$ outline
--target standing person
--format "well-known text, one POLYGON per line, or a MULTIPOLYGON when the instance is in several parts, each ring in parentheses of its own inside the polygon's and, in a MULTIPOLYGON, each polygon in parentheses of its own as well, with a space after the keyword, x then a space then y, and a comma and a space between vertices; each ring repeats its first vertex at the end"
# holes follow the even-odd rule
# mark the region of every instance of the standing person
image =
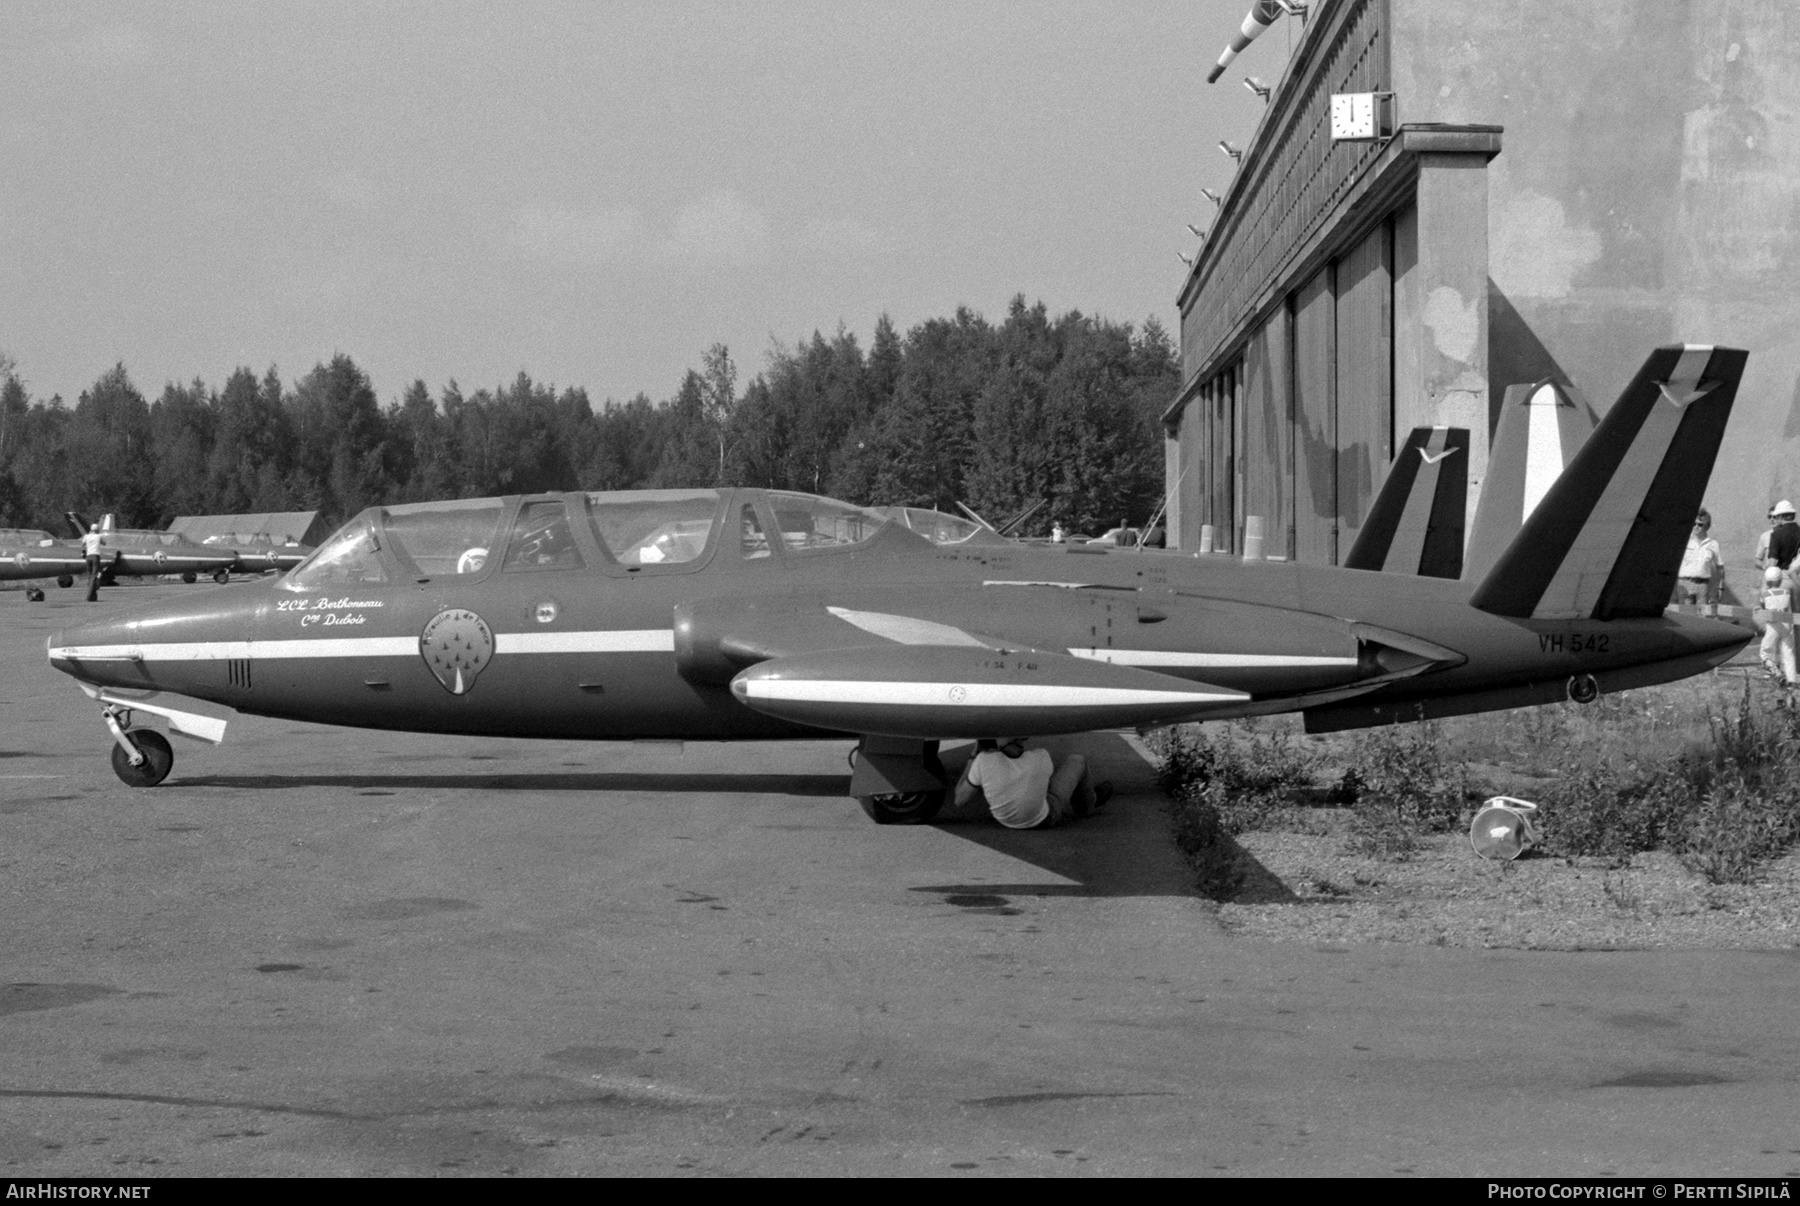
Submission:
POLYGON ((1786 685, 1793 685, 1797 676, 1792 615, 1794 582, 1791 570, 1800 551, 1800 525, 1796 525, 1793 503, 1782 499, 1773 509, 1774 526, 1769 534, 1761 606, 1769 613, 1760 647, 1761 661, 1770 676, 1786 685))
POLYGON ((1784 499, 1776 504, 1771 513, 1772 527, 1769 533, 1763 565, 1765 569, 1772 566, 1787 572, 1800 550, 1800 525, 1796 525, 1796 516, 1793 503, 1784 499))
POLYGON ((1767 521, 1771 526, 1760 535, 1755 558, 1756 568, 1760 571, 1766 569, 1768 561, 1769 544, 1775 522, 1775 504, 1771 504, 1766 517, 1767 521))
POLYGON ((1113 793, 1111 783, 1091 784, 1085 756, 1071 754, 1060 767, 1055 767, 1051 755, 1043 749, 1026 750, 1022 739, 1012 738, 1002 743, 982 738, 955 789, 954 803, 965 808, 981 795, 994 819, 1003 826, 1016 829, 1049 828, 1085 816, 1103 806, 1113 793))
POLYGON ((87 601, 91 602, 96 601, 100 574, 101 552, 104 542, 97 523, 90 525, 89 531, 82 536, 82 543, 84 556, 88 569, 88 586, 87 601))
POLYGON ((1709 604, 1718 602, 1722 567, 1722 558, 1719 543, 1710 536, 1710 513, 1703 508, 1698 513, 1678 573, 1677 602, 1685 604, 1709 604))
POLYGON ((1759 603, 1769 613, 1759 651, 1761 660, 1769 677, 1791 688, 1800 676, 1797 672, 1794 631, 1791 615, 1793 603, 1792 579, 1778 566, 1771 564, 1764 571, 1764 589, 1759 603))

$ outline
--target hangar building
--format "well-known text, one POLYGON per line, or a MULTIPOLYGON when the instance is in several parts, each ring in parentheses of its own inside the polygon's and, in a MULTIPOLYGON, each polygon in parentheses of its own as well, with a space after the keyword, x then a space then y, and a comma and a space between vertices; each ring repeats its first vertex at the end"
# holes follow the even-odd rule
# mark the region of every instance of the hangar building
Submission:
MULTIPOLYGON (((1418 424, 1470 427, 1470 515, 1485 472, 1488 442, 1506 387, 1554 377, 1603 414, 1654 345, 1679 341, 1747 347, 1752 355, 1707 500, 1738 596, 1750 594, 1749 564, 1768 503, 1800 488, 1800 5, 1774 0, 1316 0, 1243 156, 1180 295, 1183 389, 1165 415, 1170 544, 1198 552, 1205 528, 1215 551, 1242 554, 1260 528, 1261 555, 1332 564, 1347 553, 1397 445, 1418 424), (1331 95, 1388 92, 1386 136, 1370 143, 1331 141, 1331 95)), ((1269 36, 1243 52, 1215 88, 1268 69, 1278 38, 1269 36)))

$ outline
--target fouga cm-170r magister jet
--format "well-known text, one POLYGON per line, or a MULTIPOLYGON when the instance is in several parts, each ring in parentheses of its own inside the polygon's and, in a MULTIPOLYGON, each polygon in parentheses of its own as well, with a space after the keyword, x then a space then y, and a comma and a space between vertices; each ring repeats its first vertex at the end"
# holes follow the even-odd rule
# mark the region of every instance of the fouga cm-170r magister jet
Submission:
POLYGON ((1349 560, 1361 570, 1110 547, 1019 545, 942 515, 926 526, 814 495, 755 489, 583 493, 467 500, 370 509, 350 521, 289 576, 150 607, 55 634, 47 652, 100 705, 121 779, 149 786, 169 773, 169 745, 154 726, 216 742, 225 722, 169 706, 164 694, 194 697, 249 713, 349 726, 491 736, 692 740, 858 737, 849 791, 878 822, 929 820, 945 796, 940 739, 1047 734, 1301 711, 1314 731, 1520 706, 1670 681, 1722 663, 1749 638, 1741 627, 1663 610, 1746 363, 1743 351, 1678 345, 1656 351, 1479 582, 1391 571, 1461 538, 1464 470, 1440 471, 1468 434, 1423 428, 1406 446, 1349 560))
MULTIPOLYGON (((86 563, 80 547, 56 540, 47 532, 36 529, 0 529, 0 580, 20 580, 29 581, 53 578, 64 588, 71 586, 76 576, 86 571, 86 563)), ((43 601, 42 587, 32 586, 26 589, 27 601, 43 601)))

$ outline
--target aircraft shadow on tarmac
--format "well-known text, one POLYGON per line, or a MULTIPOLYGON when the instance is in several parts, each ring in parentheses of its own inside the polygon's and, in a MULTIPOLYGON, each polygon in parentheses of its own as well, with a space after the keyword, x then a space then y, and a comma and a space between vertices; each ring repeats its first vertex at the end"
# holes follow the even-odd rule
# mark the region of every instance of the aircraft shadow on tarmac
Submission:
MULTIPOLYGON (((1087 755, 1095 778, 1113 781, 1121 794, 1102 814, 1062 829, 1021 831, 1005 829, 989 820, 948 810, 934 829, 1042 870, 1066 882, 954 883, 915 887, 912 891, 941 894, 947 903, 978 911, 1017 912, 1009 907, 1010 897, 1125 897, 1198 895, 1194 874, 1169 837, 1165 813, 1149 767, 1118 733, 1096 733, 1042 741, 1059 762, 1073 751, 1087 755)), ((229 788, 253 791, 335 788, 384 793, 415 789, 505 791, 679 793, 728 793, 844 799, 849 779, 844 775, 668 772, 581 772, 196 775, 179 777, 179 786, 229 788)), ((1282 882, 1247 853, 1237 851, 1237 864, 1246 878, 1236 900, 1266 902, 1296 899, 1282 882)), ((973 746, 965 745, 944 751, 945 770, 959 777, 973 746)), ((870 840, 887 840, 894 832, 870 826, 870 840)))

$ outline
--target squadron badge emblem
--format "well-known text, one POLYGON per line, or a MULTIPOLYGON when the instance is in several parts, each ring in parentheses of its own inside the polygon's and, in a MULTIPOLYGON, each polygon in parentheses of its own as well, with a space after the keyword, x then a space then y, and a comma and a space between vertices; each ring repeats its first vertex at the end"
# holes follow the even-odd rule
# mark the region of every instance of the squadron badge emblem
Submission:
POLYGON ((493 656, 495 644, 491 629, 479 615, 468 610, 452 609, 438 613, 426 626, 420 638, 420 653, 440 683, 455 696, 465 694, 472 688, 477 677, 493 656))

